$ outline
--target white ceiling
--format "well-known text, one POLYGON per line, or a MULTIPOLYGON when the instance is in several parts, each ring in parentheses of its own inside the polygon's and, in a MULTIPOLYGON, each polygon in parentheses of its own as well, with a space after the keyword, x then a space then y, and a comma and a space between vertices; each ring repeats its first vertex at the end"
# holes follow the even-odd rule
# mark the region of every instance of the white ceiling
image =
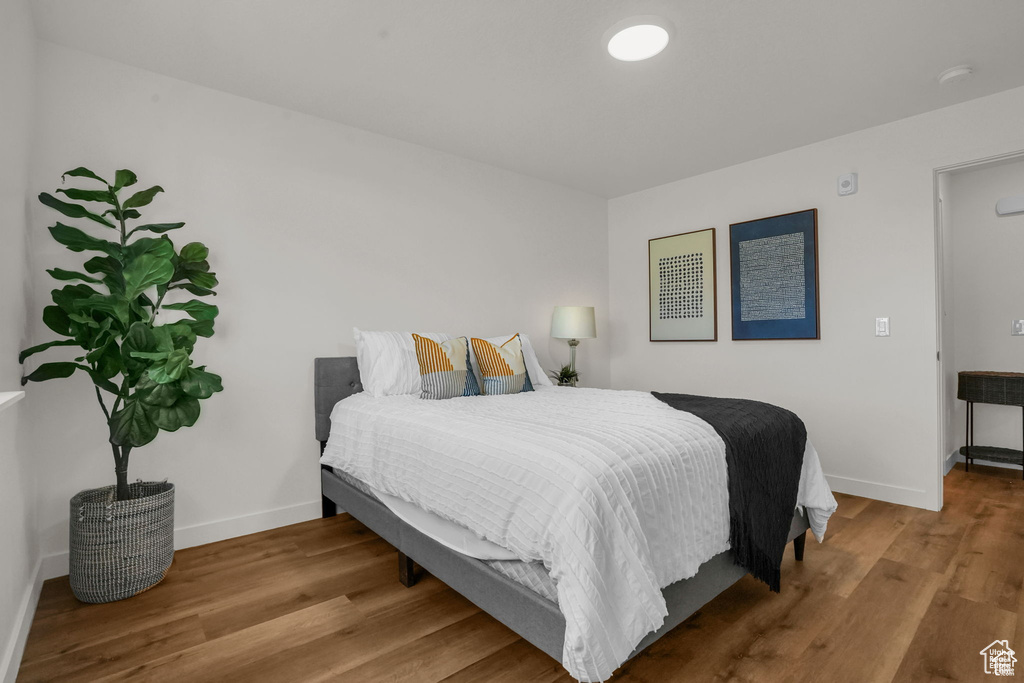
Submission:
POLYGON ((35 0, 34 13, 38 36, 47 40, 202 85, 336 121, 605 196, 617 196, 1024 84, 1024 3, 1020 0, 686 0, 35 0), (658 14, 673 23, 676 36, 663 53, 646 62, 620 63, 607 56, 600 38, 623 17, 658 14), (973 64, 977 73, 966 83, 940 88, 935 79, 942 70, 961 63, 973 64))

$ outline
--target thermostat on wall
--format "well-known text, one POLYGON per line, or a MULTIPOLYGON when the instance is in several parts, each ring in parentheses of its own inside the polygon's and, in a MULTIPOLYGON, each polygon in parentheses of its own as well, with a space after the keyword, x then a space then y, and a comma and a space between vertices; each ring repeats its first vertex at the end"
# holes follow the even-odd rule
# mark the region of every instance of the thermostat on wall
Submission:
POLYGON ((845 196, 855 194, 858 188, 858 177, 856 173, 849 173, 838 176, 837 183, 837 187, 839 196, 845 196))

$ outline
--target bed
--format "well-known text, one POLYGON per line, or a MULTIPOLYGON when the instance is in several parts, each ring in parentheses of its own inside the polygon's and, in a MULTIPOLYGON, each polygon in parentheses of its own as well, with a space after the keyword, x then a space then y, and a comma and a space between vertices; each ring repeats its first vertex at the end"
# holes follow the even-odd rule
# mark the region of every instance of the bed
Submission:
MULTIPOLYGON (((481 560, 456 551, 397 515, 366 482, 326 463, 322 457, 321 474, 324 517, 344 510, 394 546, 399 552, 398 580, 409 587, 414 584, 413 561, 516 632, 529 642, 564 664, 579 680, 602 680, 625 661, 644 649, 744 576, 748 571, 734 563, 728 550, 717 552, 701 563, 686 578, 668 583, 660 591, 667 612, 658 627, 647 632, 632 649, 614 655, 614 663, 604 662, 588 667, 577 664, 571 668, 566 656, 567 612, 573 614, 568 606, 559 604, 555 596, 544 594, 529 576, 531 571, 509 571, 509 567, 531 570, 531 565, 481 560)), ((355 358, 320 358, 315 361, 315 408, 316 438, 321 444, 322 456, 331 434, 331 415, 339 401, 359 393, 362 389, 355 358)), ((798 560, 802 560, 807 529, 811 526, 806 508, 796 508, 788 534, 798 560)), ((547 388, 546 398, 577 389, 547 388)), ((526 556, 529 552, 519 548, 519 554, 526 556)))

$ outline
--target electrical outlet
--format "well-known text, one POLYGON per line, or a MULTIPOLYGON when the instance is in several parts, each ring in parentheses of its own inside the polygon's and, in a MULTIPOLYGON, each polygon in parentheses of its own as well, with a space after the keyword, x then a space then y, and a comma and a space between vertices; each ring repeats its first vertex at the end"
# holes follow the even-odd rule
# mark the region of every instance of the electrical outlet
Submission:
POLYGON ((1011 326, 1011 336, 1024 336, 1024 320, 1013 320, 1011 326))
POLYGON ((883 318, 876 318, 875 336, 882 337, 890 336, 890 328, 888 316, 883 318))

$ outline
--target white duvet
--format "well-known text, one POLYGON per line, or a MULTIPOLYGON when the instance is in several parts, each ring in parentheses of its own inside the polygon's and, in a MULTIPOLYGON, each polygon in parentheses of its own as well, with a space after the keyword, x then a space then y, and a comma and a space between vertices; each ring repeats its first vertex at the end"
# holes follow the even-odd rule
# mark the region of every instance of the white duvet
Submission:
MULTIPOLYGON (((672 408, 644 392, 552 387, 511 396, 481 396, 432 401, 409 395, 374 398, 359 393, 339 402, 332 414, 332 430, 321 463, 341 469, 375 488, 460 524, 525 561, 541 561, 550 572, 566 622, 563 666, 579 681, 601 681, 610 677, 647 633, 660 627, 667 613, 660 588, 694 575, 701 564, 729 547, 728 499, 724 443, 710 425, 693 415, 672 408)), ((807 507, 814 533, 820 539, 836 503, 823 477, 814 448, 807 448, 797 504, 807 507)))

